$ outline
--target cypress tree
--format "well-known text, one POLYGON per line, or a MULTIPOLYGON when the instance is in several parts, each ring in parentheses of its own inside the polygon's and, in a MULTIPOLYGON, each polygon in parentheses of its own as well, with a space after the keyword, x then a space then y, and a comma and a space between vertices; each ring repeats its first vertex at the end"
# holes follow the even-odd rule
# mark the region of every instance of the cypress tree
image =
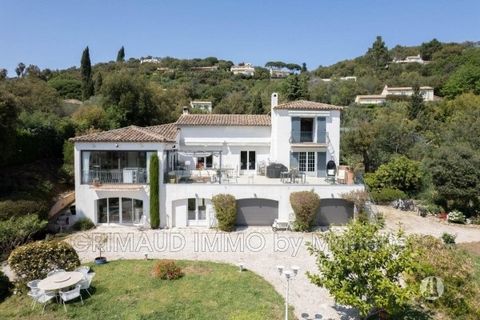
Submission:
POLYGON ((125 55, 125 51, 123 45, 118 52, 117 54, 117 58, 116 61, 119 62, 124 62, 125 55))
POLYGON ((82 84, 82 91, 83 99, 86 100, 91 97, 94 93, 94 87, 92 79, 92 71, 88 45, 84 50, 82 54, 80 70, 81 74, 82 84))
POLYGON ((254 97, 252 105, 252 114, 264 114, 265 112, 262 100, 260 96, 260 94, 256 94, 254 97))
POLYGON ((96 77, 94 86, 95 94, 99 94, 100 91, 103 84, 103 77, 101 72, 99 72, 96 77))
POLYGON ((159 157, 155 154, 150 157, 149 179, 150 189, 150 224, 152 229, 156 229, 160 227, 159 206, 159 157))

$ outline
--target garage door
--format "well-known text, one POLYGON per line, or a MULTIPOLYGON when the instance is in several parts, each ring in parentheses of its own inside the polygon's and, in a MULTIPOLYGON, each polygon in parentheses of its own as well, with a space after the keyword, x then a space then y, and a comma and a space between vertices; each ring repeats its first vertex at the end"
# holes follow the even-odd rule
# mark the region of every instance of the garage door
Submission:
POLYGON ((272 226, 274 219, 278 218, 278 201, 271 200, 267 199, 258 199, 242 199, 237 201, 237 220, 236 224, 240 226, 272 226))
POLYGON ((315 221, 317 226, 343 225, 353 218, 354 212, 354 205, 352 202, 341 199, 320 199, 320 207, 317 212, 315 221))

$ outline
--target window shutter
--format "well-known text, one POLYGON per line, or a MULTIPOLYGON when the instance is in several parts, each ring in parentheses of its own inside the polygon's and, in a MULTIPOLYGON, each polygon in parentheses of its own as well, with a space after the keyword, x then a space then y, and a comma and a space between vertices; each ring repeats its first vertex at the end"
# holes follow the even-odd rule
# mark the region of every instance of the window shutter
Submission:
POLYGON ((317 117, 317 143, 326 143, 326 118, 324 117, 317 117))
POLYGON ((300 124, 300 118, 298 117, 293 117, 291 118, 292 124, 291 138, 293 143, 297 143, 300 142, 301 129, 300 124))

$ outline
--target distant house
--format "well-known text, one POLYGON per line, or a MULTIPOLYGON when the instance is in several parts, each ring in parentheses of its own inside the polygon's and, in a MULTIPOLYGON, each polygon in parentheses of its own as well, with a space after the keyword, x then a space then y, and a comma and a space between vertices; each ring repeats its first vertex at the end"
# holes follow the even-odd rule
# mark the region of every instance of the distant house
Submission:
POLYGON ((218 65, 214 65, 214 66, 196 67, 191 67, 191 70, 194 71, 214 71, 218 70, 218 65))
POLYGON ((210 113, 212 112, 212 102, 210 101, 194 100, 196 101, 191 101, 190 104, 191 109, 195 109, 204 111, 210 113))
POLYGON ((236 65, 231 67, 230 70, 234 75, 242 74, 243 75, 250 76, 254 76, 255 70, 255 69, 252 64, 248 63, 242 63, 238 65, 236 65))
POLYGON ((294 73, 292 71, 287 69, 273 68, 269 68, 270 76, 272 78, 285 78, 292 74, 294 73))
POLYGON ((152 63, 157 64, 161 63, 161 59, 155 58, 148 58, 144 59, 141 59, 140 62, 141 64, 146 63, 152 63))
MULTIPOLYGON (((354 103, 363 104, 381 104, 386 102, 388 96, 409 96, 413 95, 414 91, 414 87, 388 87, 386 84, 384 88, 380 95, 357 95, 354 103)), ((427 86, 423 86, 419 88, 422 95, 425 101, 434 101, 434 88, 427 86)))
POLYGON ((413 56, 407 56, 404 60, 395 58, 393 61, 393 63, 403 64, 410 63, 415 63, 424 64, 428 62, 426 61, 425 61, 421 58, 420 53, 419 55, 413 56))
POLYGON ((355 76, 344 76, 346 77, 332 78, 322 78, 321 81, 325 82, 329 82, 335 79, 341 80, 344 81, 357 81, 357 77, 355 76))

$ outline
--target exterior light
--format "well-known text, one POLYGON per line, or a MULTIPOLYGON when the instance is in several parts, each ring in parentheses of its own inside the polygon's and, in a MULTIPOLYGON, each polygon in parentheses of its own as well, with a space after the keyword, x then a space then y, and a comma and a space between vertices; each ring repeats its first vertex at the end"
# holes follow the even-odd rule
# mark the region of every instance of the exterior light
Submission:
POLYGON ((279 266, 278 264, 277 269, 280 275, 282 275, 284 268, 284 266, 280 265, 279 266))
POLYGON ((245 264, 243 262, 240 262, 239 264, 238 262, 239 272, 242 272, 245 268, 245 264))

